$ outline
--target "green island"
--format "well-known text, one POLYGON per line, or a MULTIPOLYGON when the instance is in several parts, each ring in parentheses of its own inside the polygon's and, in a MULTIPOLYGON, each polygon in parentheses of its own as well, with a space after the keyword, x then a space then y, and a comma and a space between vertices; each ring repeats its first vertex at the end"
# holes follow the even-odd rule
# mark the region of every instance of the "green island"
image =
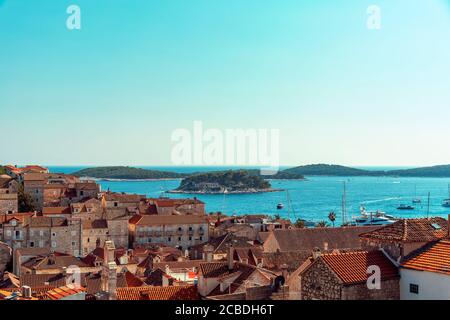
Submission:
POLYGON ((177 189, 169 191, 169 193, 190 193, 210 194, 237 193, 255 193, 266 192, 283 191, 280 189, 272 189, 270 182, 261 177, 260 175, 252 173, 247 170, 228 170, 230 171, 209 172, 205 173, 195 174, 183 179, 180 185, 177 189))
POLYGON ((89 168, 83 169, 72 174, 78 177, 85 177, 101 179, 134 180, 146 180, 169 179, 179 179, 183 178, 187 176, 187 174, 172 172, 155 170, 151 170, 139 168, 124 166, 113 166, 109 167, 99 167, 89 168))
POLYGON ((401 177, 437 177, 446 178, 450 177, 450 165, 440 165, 408 169, 388 170, 368 170, 360 169, 337 165, 321 164, 315 164, 311 165, 308 165, 291 168, 281 171, 284 172, 298 174, 306 176, 375 176, 382 177, 380 176, 401 177))
MULTIPOLYGON (((86 177, 99 179, 122 180, 146 180, 169 179, 182 179, 187 177, 204 173, 220 173, 225 171, 196 172, 188 174, 189 173, 180 173, 165 171, 153 170, 124 166, 114 166, 110 167, 96 167, 83 169, 72 174, 79 177, 86 177)), ((261 176, 259 169, 250 169, 248 170, 240 170, 248 173, 249 175, 260 176, 266 179, 295 179, 302 180, 304 179, 303 175, 281 171, 278 172, 272 175, 267 175, 261 176)))

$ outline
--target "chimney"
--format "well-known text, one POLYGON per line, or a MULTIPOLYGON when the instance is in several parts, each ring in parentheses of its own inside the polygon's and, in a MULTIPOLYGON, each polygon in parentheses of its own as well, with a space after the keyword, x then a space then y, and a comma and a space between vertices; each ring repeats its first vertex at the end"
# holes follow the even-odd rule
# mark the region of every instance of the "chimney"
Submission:
POLYGON ((285 281, 285 283, 287 282, 289 275, 288 270, 288 266, 287 264, 283 264, 281 265, 282 275, 285 281))
POLYGON ((30 287, 25 285, 21 287, 21 289, 22 297, 25 298, 30 299, 32 296, 32 292, 30 287))
POLYGON ((203 247, 203 259, 207 261, 208 262, 212 262, 213 260, 213 255, 214 247, 208 244, 203 247))
POLYGON ((232 270, 234 267, 234 258, 233 260, 234 252, 234 247, 231 245, 230 244, 227 256, 228 268, 230 270, 232 270))
POLYGON ((315 261, 317 259, 321 256, 321 252, 319 248, 315 248, 312 252, 312 256, 315 261))

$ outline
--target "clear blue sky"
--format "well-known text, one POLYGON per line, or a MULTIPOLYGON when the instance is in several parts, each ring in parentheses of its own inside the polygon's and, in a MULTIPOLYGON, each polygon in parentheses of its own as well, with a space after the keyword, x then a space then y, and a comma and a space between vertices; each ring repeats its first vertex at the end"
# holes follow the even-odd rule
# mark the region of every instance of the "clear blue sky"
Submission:
POLYGON ((193 120, 202 120, 207 128, 279 128, 281 135, 281 164, 288 165, 323 162, 352 165, 424 165, 450 162, 450 0, 348 0, 344 1, 254 0, 72 0, 0 0, 0 110, 1 134, 0 163, 38 163, 52 165, 111 165, 115 164, 170 165, 171 133, 176 128, 191 128, 193 120), (366 8, 372 4, 379 5, 382 15, 382 30, 373 31, 366 28, 366 8), (70 31, 66 28, 67 8, 72 3, 81 7, 82 30, 70 31))

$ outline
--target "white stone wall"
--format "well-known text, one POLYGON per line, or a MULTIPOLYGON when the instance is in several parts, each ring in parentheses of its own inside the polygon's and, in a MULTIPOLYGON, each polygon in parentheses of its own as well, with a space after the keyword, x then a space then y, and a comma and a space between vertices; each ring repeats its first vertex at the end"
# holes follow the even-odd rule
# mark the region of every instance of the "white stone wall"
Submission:
POLYGON ((400 296, 401 300, 450 300, 450 275, 435 273, 424 271, 419 271, 401 268, 400 271, 401 276, 400 285, 400 296), (410 284, 415 284, 419 286, 419 293, 417 294, 410 292, 410 284))

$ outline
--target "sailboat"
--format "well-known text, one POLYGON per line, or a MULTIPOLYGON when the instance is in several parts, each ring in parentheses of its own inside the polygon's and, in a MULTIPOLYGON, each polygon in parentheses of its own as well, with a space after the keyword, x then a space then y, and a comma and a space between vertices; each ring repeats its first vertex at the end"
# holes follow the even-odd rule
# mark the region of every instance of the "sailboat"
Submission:
POLYGON ((417 204, 421 203, 421 201, 420 197, 417 197, 417 187, 415 184, 415 196, 412 201, 412 203, 417 204))
POLYGON ((443 200, 442 206, 445 207, 450 207, 450 183, 448 186, 448 190, 449 194, 448 198, 443 200))
MULTIPOLYGON (((297 216, 293 208, 289 192, 290 191, 286 190, 287 201, 288 209, 288 217, 289 221, 291 217, 291 212, 293 213, 296 218, 297 216)), ((314 227, 315 225, 316 224, 312 221, 304 220, 306 219, 297 218, 297 221, 299 221, 303 222, 304 226, 307 227, 314 227)))

